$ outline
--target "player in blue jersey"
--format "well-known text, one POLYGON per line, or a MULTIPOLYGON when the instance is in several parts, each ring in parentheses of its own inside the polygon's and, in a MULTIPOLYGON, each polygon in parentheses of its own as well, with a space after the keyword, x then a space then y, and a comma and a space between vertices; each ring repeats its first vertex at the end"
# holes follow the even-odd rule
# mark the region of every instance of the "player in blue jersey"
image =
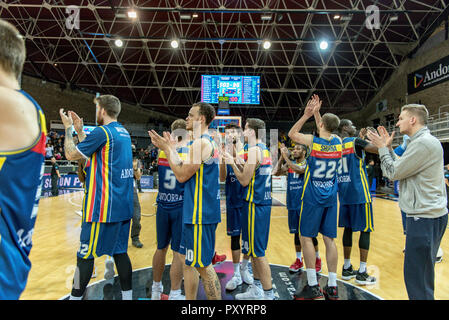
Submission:
POLYGON ((22 73, 26 53, 24 40, 16 28, 7 22, 0 19, 0 300, 15 300, 19 298, 26 286, 31 264, 29 257, 32 246, 32 237, 38 209, 38 205, 41 194, 42 180, 44 171, 45 147, 47 131, 45 117, 40 107, 35 100, 20 88, 19 79, 22 73))
MULTIPOLYGON (((168 163, 167 157, 163 151, 160 151, 158 158, 158 175, 159 179, 158 188, 156 220, 157 249, 153 256, 153 280, 151 300, 161 300, 163 292, 163 287, 161 282, 165 266, 166 257, 169 245, 170 243, 173 254, 173 260, 170 269, 170 275, 171 289, 168 300, 183 300, 186 298, 181 293, 181 285, 183 274, 183 260, 181 254, 181 240, 183 220, 182 216, 184 200, 184 184, 177 181, 175 176, 168 163)), ((186 121, 182 119, 177 119, 171 125, 171 133, 176 142, 175 147, 182 161, 188 153, 187 143, 188 141, 188 133, 186 130, 186 121)))
MULTIPOLYGON (((294 242, 296 254, 296 259, 289 269, 290 272, 298 272, 303 269, 303 263, 301 247, 298 230, 300 211, 302 204, 301 198, 304 181, 304 174, 307 164, 306 160, 307 152, 307 146, 300 144, 296 144, 292 150, 291 155, 294 161, 290 160, 289 152, 285 145, 281 143, 281 154, 278 162, 272 174, 276 176, 287 175, 287 181, 286 204, 288 212, 288 220, 289 230, 291 234, 294 234, 294 242)), ((315 248, 316 257, 315 268, 318 273, 321 271, 321 259, 319 255, 318 242, 315 236, 312 240, 315 248)))
POLYGON ((307 283, 301 291, 295 294, 296 300, 323 299, 323 294, 317 280, 315 265, 315 256, 312 238, 317 236, 318 232, 322 234, 326 249, 327 264, 329 273, 328 282, 324 289, 325 298, 334 300, 338 299, 337 276, 336 272, 338 259, 338 253, 334 240, 337 235, 337 171, 341 158, 341 139, 331 133, 338 129, 340 120, 335 114, 327 113, 320 117, 319 110, 322 103, 318 96, 314 95, 305 108, 304 114, 291 129, 288 135, 295 143, 305 144, 312 151, 307 159, 307 166, 302 196, 303 205, 300 214, 299 233, 306 267, 307 283), (308 119, 313 116, 319 118, 318 123, 319 137, 299 132, 308 119))
MULTIPOLYGON (((359 137, 356 137, 356 128, 350 120, 346 119, 342 119, 337 132, 342 140, 342 160, 338 172, 338 189, 340 207, 339 214, 339 226, 344 228, 343 236, 344 258, 344 263, 342 271, 342 280, 349 280, 355 277, 357 283, 363 285, 372 284, 376 284, 376 278, 368 275, 366 268, 367 261, 370 243, 370 234, 374 229, 373 219, 372 200, 370 193, 365 164, 365 152, 378 153, 378 148, 359 137), (353 232, 360 232, 359 244, 360 254, 360 267, 357 271, 353 269, 350 258, 352 249, 352 236, 353 232)), ((361 134, 363 137, 365 129, 361 129, 361 134)))
MULTIPOLYGON (((235 176, 233 169, 222 160, 220 163, 220 181, 225 182, 227 235, 231 237, 231 247, 234 272, 233 276, 226 285, 227 290, 234 290, 244 282, 250 286, 253 282, 253 278, 248 268, 249 256, 244 254, 240 265, 240 259, 241 253, 240 248, 241 222, 242 208, 244 204, 243 195, 243 187, 235 176)), ((244 146, 242 140, 242 130, 240 126, 231 122, 225 128, 225 150, 229 151, 237 162, 243 165, 244 161, 244 146)))
POLYGON ((243 187, 244 203, 242 214, 242 238, 243 246, 242 253, 251 256, 254 279, 254 283, 250 285, 245 293, 238 294, 234 297, 239 300, 249 300, 274 299, 270 267, 265 254, 268 243, 272 200, 271 195, 271 184, 272 164, 270 152, 262 141, 265 134, 265 122, 259 119, 251 118, 246 120, 244 135, 248 140, 248 157, 242 169, 238 167, 233 156, 227 152, 225 154, 226 163, 231 165, 236 177, 243 187))
POLYGON ((103 255, 112 256, 114 260, 119 276, 123 300, 132 300, 132 265, 127 253, 130 228, 130 222, 133 216, 133 172, 131 140, 128 131, 116 120, 122 108, 120 102, 116 97, 109 95, 103 95, 95 98, 97 120, 99 127, 95 128, 87 137, 79 123, 74 123, 74 119, 80 119, 72 110, 66 114, 62 108, 60 113, 65 129, 65 154, 67 159, 72 161, 84 158, 89 160, 85 170, 85 196, 83 201, 80 246, 77 256, 77 265, 70 299, 78 300, 82 298, 93 271, 94 259, 103 255), (74 125, 78 135, 80 143, 75 146, 73 138, 72 125, 74 125))
POLYGON ((200 274, 204 289, 208 299, 221 299, 221 286, 214 268, 211 262, 215 252, 215 233, 217 225, 221 221, 219 177, 219 152, 218 147, 208 132, 208 127, 216 115, 214 107, 207 103, 199 102, 192 105, 186 120, 186 127, 188 131, 192 131, 192 139, 189 143, 189 151, 184 162, 180 157, 169 133, 165 132, 162 138, 153 130, 148 132, 153 144, 165 153, 168 163, 176 178, 180 183, 184 183, 183 228, 181 243, 181 249, 185 254, 184 277, 184 286, 187 300, 194 300, 197 296, 199 280, 198 273, 200 274))

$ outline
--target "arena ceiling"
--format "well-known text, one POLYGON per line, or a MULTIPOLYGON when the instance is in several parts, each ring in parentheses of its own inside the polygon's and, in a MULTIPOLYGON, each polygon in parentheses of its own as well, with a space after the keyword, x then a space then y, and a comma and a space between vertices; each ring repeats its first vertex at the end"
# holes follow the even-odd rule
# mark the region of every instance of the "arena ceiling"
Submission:
POLYGON ((323 110, 340 114, 359 110, 368 103, 404 59, 413 53, 447 18, 447 0, 392 0, 378 1, 356 0, 265 0, 211 0, 81 0, 77 1, 61 0, 1 0, 0 17, 13 23, 26 38, 27 54, 25 74, 58 83, 63 87, 116 95, 122 100, 150 109, 184 117, 191 104, 200 100, 201 74, 261 75, 261 105, 234 107, 232 112, 247 117, 260 117, 270 121, 295 120, 299 115, 299 110, 315 92, 323 99, 323 110), (376 24, 375 11, 370 11, 370 4, 379 7, 379 28, 367 28, 367 23, 376 24), (330 47, 326 51, 319 50, 319 43, 323 38, 328 41, 330 47), (75 11, 67 10, 72 4, 79 10, 79 29, 76 24, 75 11), (179 39, 179 47, 175 50, 170 44, 173 39, 179 39), (137 14, 137 18, 129 18, 127 13, 132 8, 137 14), (271 47, 267 50, 261 45, 266 40, 271 40, 271 47), (119 48, 114 44, 120 38, 124 45, 119 48))

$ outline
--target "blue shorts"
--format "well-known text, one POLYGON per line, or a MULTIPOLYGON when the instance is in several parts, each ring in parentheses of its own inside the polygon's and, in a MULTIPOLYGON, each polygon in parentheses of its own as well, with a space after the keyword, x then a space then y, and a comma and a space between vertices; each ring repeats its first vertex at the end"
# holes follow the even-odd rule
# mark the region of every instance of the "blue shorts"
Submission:
POLYGON ((264 257, 266 249, 267 249, 270 225, 271 210, 271 206, 259 206, 253 203, 246 202, 242 210, 242 253, 255 257, 264 257))
POLYGON ((182 232, 182 235, 180 247, 180 253, 185 255, 185 264, 192 267, 201 267, 201 268, 209 266, 212 262, 213 257, 215 253, 215 235, 217 224, 204 224, 200 225, 184 224, 182 232))
POLYGON ((183 206, 178 206, 169 208, 158 205, 156 215, 156 227, 157 249, 165 249, 171 242, 171 249, 176 252, 179 252, 180 248, 182 228, 183 228, 182 217, 183 206))
POLYGON ((241 207, 239 208, 227 208, 226 216, 227 230, 227 235, 230 236, 240 236, 241 232, 241 219, 242 209, 241 207))
POLYGON ((318 232, 327 237, 332 238, 337 238, 337 202, 336 200, 333 206, 326 207, 322 207, 304 202, 300 214, 299 222, 300 230, 300 235, 306 237, 316 237, 318 234, 318 232))
POLYGON ((345 205, 340 204, 339 217, 339 222, 338 226, 341 227, 351 228, 353 231, 357 231, 370 232, 374 231, 373 224, 373 220, 372 203, 355 204, 345 205))
POLYGON ((118 254, 126 253, 128 248, 128 243, 130 228, 130 220, 120 222, 112 223, 83 222, 81 227, 80 242, 80 247, 77 254, 78 257, 84 259, 91 259, 106 255, 112 256, 118 254))
POLYGON ((288 222, 289 230, 291 234, 295 234, 298 233, 299 221, 300 209, 298 210, 288 210, 288 222))

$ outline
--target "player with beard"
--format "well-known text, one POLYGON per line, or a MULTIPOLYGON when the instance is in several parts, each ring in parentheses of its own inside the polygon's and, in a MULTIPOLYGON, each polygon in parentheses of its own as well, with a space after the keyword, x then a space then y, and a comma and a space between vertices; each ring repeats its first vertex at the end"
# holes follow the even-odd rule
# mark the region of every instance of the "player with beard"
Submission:
POLYGON ((130 227, 130 222, 133 216, 133 172, 131 138, 128 131, 116 120, 122 108, 119 99, 110 95, 95 97, 97 126, 87 137, 82 128, 79 116, 70 110, 67 114, 60 108, 60 115, 65 128, 65 154, 67 159, 73 161, 83 158, 88 159, 88 164, 85 168, 85 196, 83 201, 80 246, 77 256, 77 268, 75 272, 73 285, 70 300, 81 300, 92 274, 95 258, 105 255, 113 257, 119 276, 123 300, 132 300, 132 266, 127 252, 130 227), (80 142, 76 147, 73 138, 72 126, 75 126, 80 142))
MULTIPOLYGON (((306 161, 307 151, 307 146, 300 144, 295 145, 291 153, 294 162, 290 160, 288 150, 283 143, 281 145, 281 155, 277 164, 273 172, 273 176, 279 176, 287 174, 287 188, 286 199, 288 214, 288 221, 290 233, 294 235, 294 242, 296 254, 296 259, 289 269, 290 272, 298 272, 303 269, 302 250, 298 231, 300 211, 302 204, 301 197, 304 181, 304 173, 307 165, 306 161)), ((321 272, 321 259, 319 255, 318 242, 316 237, 313 237, 312 239, 316 254, 316 260, 315 267, 317 273, 321 272)))
MULTIPOLYGON (((231 166, 223 161, 220 164, 220 181, 225 182, 227 235, 231 237, 231 246, 234 271, 233 276, 226 285, 226 290, 233 290, 244 282, 249 285, 253 284, 253 278, 248 269, 249 256, 244 254, 240 265, 240 258, 241 254, 240 247, 241 223, 242 208, 244 204, 243 195, 243 187, 235 176, 235 174, 231 166)), ((225 147, 239 164, 244 164, 244 146, 242 140, 242 130, 240 126, 230 123, 225 128, 225 134, 226 142, 225 147)))

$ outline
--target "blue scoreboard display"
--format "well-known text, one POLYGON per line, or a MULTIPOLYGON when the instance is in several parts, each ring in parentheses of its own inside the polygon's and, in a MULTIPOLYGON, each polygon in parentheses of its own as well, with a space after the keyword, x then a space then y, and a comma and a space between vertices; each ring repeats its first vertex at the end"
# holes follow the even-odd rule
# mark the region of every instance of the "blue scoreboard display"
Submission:
POLYGON ((219 101, 218 96, 223 97, 224 96, 229 97, 229 104, 260 104, 260 76, 235 76, 213 75, 202 75, 201 90, 201 101, 208 103, 218 103, 219 101))

